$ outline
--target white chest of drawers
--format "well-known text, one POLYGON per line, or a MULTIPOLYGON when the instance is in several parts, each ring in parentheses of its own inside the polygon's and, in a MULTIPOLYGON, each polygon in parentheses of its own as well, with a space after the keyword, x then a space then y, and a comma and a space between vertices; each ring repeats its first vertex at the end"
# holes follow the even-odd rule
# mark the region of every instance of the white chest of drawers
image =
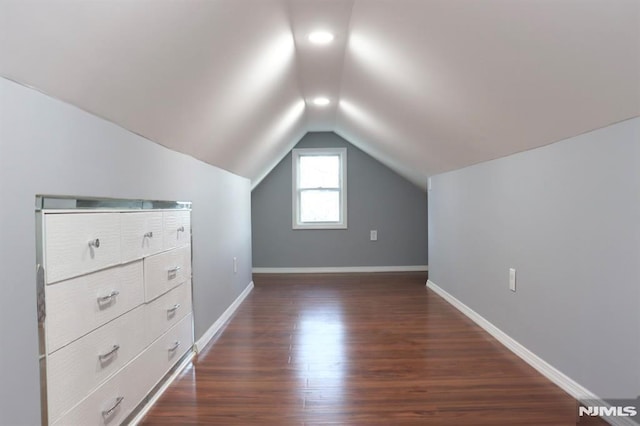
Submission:
POLYGON ((193 348, 193 324, 191 282, 191 226, 189 209, 103 210, 42 210, 38 216, 40 233, 39 262, 43 271, 39 288, 39 313, 41 337, 41 360, 43 384, 43 423, 51 425, 117 425, 126 421, 168 373, 193 348))

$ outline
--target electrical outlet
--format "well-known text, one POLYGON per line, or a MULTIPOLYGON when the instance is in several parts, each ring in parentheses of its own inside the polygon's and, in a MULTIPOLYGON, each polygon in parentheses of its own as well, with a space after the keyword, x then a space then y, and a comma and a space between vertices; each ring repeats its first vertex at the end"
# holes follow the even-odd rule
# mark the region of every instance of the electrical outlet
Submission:
POLYGON ((238 267, 237 257, 233 257, 233 273, 236 274, 237 272, 237 265, 238 267))
POLYGON ((371 230, 370 233, 370 240, 373 241, 377 241, 378 237, 378 231, 376 230, 371 230))
POLYGON ((514 268, 510 268, 509 271, 509 289, 514 292, 516 291, 516 271, 514 268))

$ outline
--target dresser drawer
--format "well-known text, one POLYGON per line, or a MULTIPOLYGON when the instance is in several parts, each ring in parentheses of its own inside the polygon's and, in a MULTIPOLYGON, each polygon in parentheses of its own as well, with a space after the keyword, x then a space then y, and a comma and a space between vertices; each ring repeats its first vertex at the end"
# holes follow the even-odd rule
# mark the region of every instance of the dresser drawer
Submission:
POLYGON ((125 263, 129 261, 136 260, 159 252, 163 250, 163 212, 133 212, 131 213, 121 213, 121 240, 122 262, 125 263))
POLYGON ((152 256, 144 259, 145 300, 148 302, 167 292, 169 290, 188 280, 191 275, 191 258, 190 245, 184 247, 175 249, 152 256))
POLYGON ((143 353, 105 382, 59 419, 52 424, 56 426, 113 426, 120 425, 142 401, 153 386, 156 379, 155 373, 150 367, 148 360, 145 356, 146 352, 143 353))
POLYGON ((47 284, 77 276, 118 264, 121 260, 120 241, 120 218, 118 213, 71 213, 67 214, 45 214, 45 267, 47 284))
POLYGON ((145 321, 147 333, 147 341, 150 343, 161 335, 192 311, 191 281, 187 281, 146 305, 145 306, 145 321))
POLYGON ((164 249, 170 249, 184 246, 191 243, 191 232, 190 211, 164 211, 163 216, 164 244, 164 249))
POLYGON ((143 261, 138 261, 129 264, 115 267, 54 284, 45 287, 46 307, 47 352, 51 353, 63 346, 143 303, 144 299, 143 274, 143 261))
POLYGON ((120 425, 153 388, 186 352, 192 348, 192 316, 188 315, 183 319, 119 372, 109 379, 57 421, 53 425, 58 426, 101 425, 120 425))
POLYGON ((193 318, 191 313, 189 313, 152 344, 145 352, 145 361, 154 375, 154 381, 151 386, 155 386, 183 355, 193 347, 193 318))
POLYGON ((145 315, 144 305, 139 307, 121 316, 57 351, 50 355, 47 360, 47 381, 49 409, 48 408, 49 423, 52 423, 81 400, 110 376, 114 374, 145 349, 147 341, 144 330, 140 325, 144 323, 145 315))

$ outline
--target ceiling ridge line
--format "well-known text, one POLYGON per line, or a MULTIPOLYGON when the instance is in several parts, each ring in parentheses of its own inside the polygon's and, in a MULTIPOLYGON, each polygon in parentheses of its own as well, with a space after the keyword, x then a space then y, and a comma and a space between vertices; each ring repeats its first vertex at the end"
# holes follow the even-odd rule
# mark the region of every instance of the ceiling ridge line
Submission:
POLYGON ((340 101, 342 97, 343 88, 345 83, 345 66, 347 53, 349 46, 349 39, 352 29, 352 25, 353 11, 357 0, 351 0, 351 7, 349 11, 348 22, 346 34, 346 39, 340 65, 340 83, 338 89, 338 97, 336 100, 336 106, 333 115, 333 129, 335 133, 338 129, 338 110, 340 107, 340 101))
POLYGON ((287 12, 289 25, 290 34, 293 40, 294 46, 294 56, 296 71, 295 69, 296 81, 296 86, 301 99, 304 103, 304 107, 303 114, 305 133, 309 131, 309 115, 307 110, 306 97, 302 87, 303 87, 302 83, 300 59, 300 53, 298 44, 296 40, 293 15, 291 3, 292 0, 284 0, 286 12, 287 12))

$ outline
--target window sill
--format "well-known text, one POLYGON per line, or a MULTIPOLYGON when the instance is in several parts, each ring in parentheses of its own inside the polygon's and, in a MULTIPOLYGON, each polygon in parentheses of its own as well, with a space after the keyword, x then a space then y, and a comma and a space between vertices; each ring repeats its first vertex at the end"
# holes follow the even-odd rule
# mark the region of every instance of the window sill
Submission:
POLYGON ((331 224, 323 223, 321 224, 294 224, 292 227, 293 230, 320 230, 341 229, 347 229, 347 224, 331 224))

